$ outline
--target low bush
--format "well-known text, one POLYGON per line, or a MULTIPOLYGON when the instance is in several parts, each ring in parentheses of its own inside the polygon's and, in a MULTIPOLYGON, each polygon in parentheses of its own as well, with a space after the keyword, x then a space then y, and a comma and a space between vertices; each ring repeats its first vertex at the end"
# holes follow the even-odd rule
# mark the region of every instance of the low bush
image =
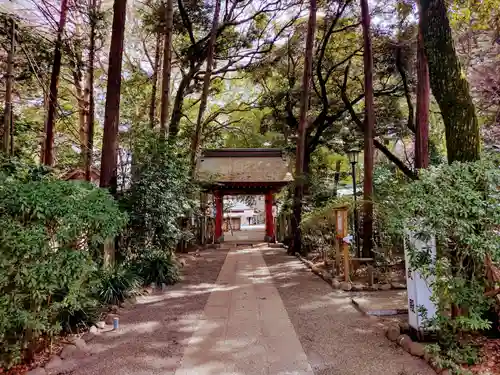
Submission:
POLYGON ((128 298, 140 294, 140 290, 142 285, 142 279, 130 268, 120 265, 118 265, 111 268, 100 270, 98 274, 100 282, 98 293, 98 299, 103 303, 116 305, 128 298))
POLYGON ((151 251, 146 251, 133 261, 133 266, 136 274, 140 276, 144 282, 144 283, 148 285, 152 283, 159 285, 163 283, 168 285, 173 284, 179 280, 179 266, 172 252, 157 250, 153 250, 151 251))
POLYGON ((95 297, 99 284, 97 276, 98 263, 92 258, 90 250, 98 249, 106 237, 115 236, 123 226, 126 219, 108 192, 83 182, 69 182, 52 180, 49 175, 43 174, 35 180, 30 180, 29 174, 23 174, 24 178, 19 178, 19 174, 0 174, 0 284, 0 367, 8 367, 33 354, 40 342, 60 333, 61 329, 69 329, 93 319, 99 304, 95 297))

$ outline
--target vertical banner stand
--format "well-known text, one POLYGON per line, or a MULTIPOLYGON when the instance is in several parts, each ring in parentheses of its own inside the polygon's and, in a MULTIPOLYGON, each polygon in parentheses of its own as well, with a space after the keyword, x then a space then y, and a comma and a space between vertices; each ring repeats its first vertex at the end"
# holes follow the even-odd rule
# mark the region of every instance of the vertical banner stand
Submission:
POLYGON ((414 232, 407 230, 407 239, 405 239, 405 257, 408 300, 408 306, 409 324, 412 330, 416 332, 418 338, 423 339, 426 322, 418 310, 425 309, 427 319, 432 319, 436 313, 436 305, 431 301, 432 291, 430 286, 433 281, 433 277, 425 278, 419 271, 412 269, 410 262, 409 251, 410 246, 414 251, 424 253, 428 253, 434 264, 436 257, 436 246, 435 237, 425 242, 417 238, 414 232))

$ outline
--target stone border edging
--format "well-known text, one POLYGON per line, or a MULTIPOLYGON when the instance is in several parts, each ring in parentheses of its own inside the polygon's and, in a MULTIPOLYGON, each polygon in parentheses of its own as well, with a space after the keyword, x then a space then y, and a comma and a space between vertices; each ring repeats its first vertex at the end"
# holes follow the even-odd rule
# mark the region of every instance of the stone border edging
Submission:
MULTIPOLYGON (((385 334, 386 338, 400 346, 404 350, 413 356, 421 358, 426 361, 429 365, 437 374, 442 375, 451 375, 451 371, 448 369, 444 369, 439 366, 436 361, 434 357, 426 351, 424 344, 417 342, 412 340, 410 336, 404 333, 407 327, 402 327, 402 324, 392 324, 387 327, 385 334)), ((407 323, 402 323, 406 326, 407 326, 407 323)))
MULTIPOLYGON (((89 330, 81 335, 77 335, 71 336, 69 340, 63 340, 62 342, 64 345, 61 351, 58 355, 54 355, 50 357, 49 361, 41 366, 36 367, 27 372, 26 375, 48 375, 71 372, 78 365, 75 360, 92 355, 91 350, 87 345, 97 335, 114 331, 112 321, 114 317, 119 317, 119 306, 113 305, 109 307, 110 311, 106 315, 105 319, 97 322, 89 328, 89 330)), ((131 308, 137 303, 133 296, 119 305, 123 309, 127 309, 131 308)))
POLYGON ((407 286, 403 284, 397 283, 375 284, 372 286, 360 283, 342 282, 333 277, 327 272, 317 267, 310 261, 298 254, 295 254, 298 259, 310 269, 310 270, 332 286, 332 288, 336 289, 340 289, 346 291, 366 291, 368 292, 373 291, 396 290, 406 290, 407 286))

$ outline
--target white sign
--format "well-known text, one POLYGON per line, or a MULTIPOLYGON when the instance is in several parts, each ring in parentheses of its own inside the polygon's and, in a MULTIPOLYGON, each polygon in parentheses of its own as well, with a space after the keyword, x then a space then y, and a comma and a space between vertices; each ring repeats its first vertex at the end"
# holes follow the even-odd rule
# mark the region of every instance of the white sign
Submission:
POLYGON ((408 231, 409 244, 405 243, 405 255, 408 301, 409 326, 422 333, 425 323, 424 319, 419 312, 424 307, 427 319, 433 318, 436 313, 436 305, 431 301, 432 291, 430 287, 433 277, 425 278, 417 270, 412 270, 408 252, 408 244, 416 251, 428 253, 433 262, 436 258, 436 247, 435 238, 425 242, 415 237, 414 233, 408 231))
POLYGON ((342 214, 340 211, 336 211, 337 230, 337 234, 341 235, 344 233, 343 226, 342 214))

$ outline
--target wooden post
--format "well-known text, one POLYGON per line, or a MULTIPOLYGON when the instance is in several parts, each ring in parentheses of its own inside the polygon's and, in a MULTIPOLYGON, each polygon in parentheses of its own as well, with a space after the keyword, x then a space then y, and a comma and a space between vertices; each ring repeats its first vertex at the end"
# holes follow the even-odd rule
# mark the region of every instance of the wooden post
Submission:
POLYGON ((344 281, 350 281, 350 268, 349 249, 348 245, 342 239, 347 236, 347 208, 343 207, 335 211, 336 215, 336 230, 338 246, 342 251, 343 256, 344 272, 344 281))
POLYGON ((214 239, 216 243, 219 243, 223 241, 223 233, 222 229, 223 221, 223 196, 221 192, 220 191, 216 191, 214 196, 215 198, 216 217, 215 220, 215 239, 214 239))
POLYGON ((273 193, 270 191, 266 193, 265 200, 265 206, 266 216, 265 220, 266 232, 266 236, 265 240, 268 242, 274 242, 275 240, 274 222, 273 217, 272 209, 273 205, 273 193))

